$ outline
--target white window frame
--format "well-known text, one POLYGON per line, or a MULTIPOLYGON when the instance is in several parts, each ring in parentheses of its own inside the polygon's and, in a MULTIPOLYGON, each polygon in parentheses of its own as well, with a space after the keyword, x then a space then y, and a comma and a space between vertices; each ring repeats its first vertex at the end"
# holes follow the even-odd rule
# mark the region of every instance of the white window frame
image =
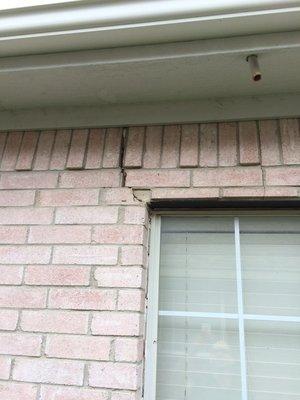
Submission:
POLYGON ((153 216, 151 221, 150 244, 149 273, 148 271, 148 296, 146 334, 145 361, 144 400, 156 400, 156 377, 157 363, 158 315, 193 317, 223 318, 230 319, 234 319, 238 322, 239 328, 240 361, 241 373, 241 391, 242 395, 241 400, 248 400, 247 372, 245 342, 245 337, 244 320, 288 322, 300 322, 300 317, 294 316, 259 315, 248 314, 244 314, 243 307, 243 287, 241 266, 240 245, 239 218, 243 216, 300 216, 300 211, 274 210, 259 211, 236 210, 224 211, 216 212, 212 210, 201 212, 186 212, 182 213, 174 212, 157 213, 153 216), (234 218, 234 226, 236 269, 237 292, 238 308, 237 313, 223 313, 174 311, 162 310, 158 310, 159 290, 159 277, 161 234, 161 217, 171 216, 176 217, 187 217, 193 215, 207 217, 211 217, 230 216, 234 218))

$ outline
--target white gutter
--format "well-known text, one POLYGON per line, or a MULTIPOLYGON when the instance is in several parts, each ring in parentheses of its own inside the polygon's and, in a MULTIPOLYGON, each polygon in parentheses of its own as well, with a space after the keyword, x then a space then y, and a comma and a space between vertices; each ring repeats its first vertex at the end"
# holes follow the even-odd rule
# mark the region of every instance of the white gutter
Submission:
POLYGON ((178 41, 192 40, 213 37, 235 36, 249 34, 289 31, 299 29, 300 13, 300 0, 295 0, 183 0, 119 0, 97 1, 85 0, 56 4, 48 4, 41 6, 19 8, 0 12, 0 56, 28 54, 122 46, 178 41))

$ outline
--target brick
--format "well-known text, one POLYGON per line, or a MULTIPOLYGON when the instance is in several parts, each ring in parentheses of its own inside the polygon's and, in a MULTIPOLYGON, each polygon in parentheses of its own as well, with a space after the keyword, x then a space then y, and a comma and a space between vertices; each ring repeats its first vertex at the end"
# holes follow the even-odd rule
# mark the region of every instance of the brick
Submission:
POLYGON ((262 183, 262 172, 260 167, 254 167, 237 167, 219 168, 201 169, 194 171, 194 186, 210 186, 214 187, 235 186, 260 186, 262 183))
POLYGON ((91 329, 93 335, 126 336, 139 336, 141 332, 141 318, 140 314, 136 313, 112 312, 102 312, 98 313, 95 313, 92 320, 91 329))
POLYGON ((133 338, 117 338, 115 341, 115 360, 118 361, 137 362, 142 361, 143 357, 143 342, 141 339, 133 338))
POLYGON ((3 285, 17 285, 21 284, 22 280, 23 272, 23 267, 21 266, 15 266, 11 265, 7 266, 5 265, 0 265, 0 284, 3 285))
POLYGON ((2 157, 6 142, 7 134, 6 132, 0 132, 0 164, 1 166, 1 161, 2 157))
POLYGON ((161 199, 171 199, 169 200, 178 199, 196 199, 215 198, 219 198, 219 189, 213 188, 187 188, 183 189, 163 188, 160 188, 151 190, 152 194, 151 198, 152 200, 161 199))
POLYGON ((13 379, 26 382, 47 383, 55 384, 74 385, 81 386, 83 382, 84 363, 77 361, 70 361, 50 359, 32 359, 16 359, 13 372, 13 379))
POLYGON ((178 166, 179 162, 179 148, 180 144, 181 126, 179 125, 169 125, 164 127, 163 143, 162 147, 161 166, 163 168, 174 168, 178 166))
POLYGON ((0 258, 2 263, 11 264, 29 264, 34 263, 46 264, 49 262, 51 254, 51 246, 36 246, 30 245, 26 246, 22 245, 14 245, 16 246, 8 245, 0 245, 0 258))
POLYGON ((8 134, 6 143, 4 151, 2 156, 1 169, 3 171, 10 171, 14 170, 17 159, 20 146, 21 145, 22 137, 23 136, 21 132, 9 132, 8 134))
POLYGON ((105 129, 91 129, 90 131, 88 147, 85 168, 88 169, 98 169, 101 167, 102 163, 104 145, 105 133, 105 129))
POLYGON ((143 244, 145 237, 145 229, 142 225, 137 226, 131 225, 133 226, 123 225, 106 225, 101 226, 95 226, 92 238, 93 242, 107 244, 143 244))
POLYGON ((256 121, 247 121, 245 122, 239 122, 239 136, 240 158, 240 164, 245 165, 254 165, 260 163, 259 154, 258 141, 256 121))
POLYGON ((144 270, 140 267, 98 267, 95 272, 95 278, 98 282, 98 286, 105 287, 131 287, 135 288, 144 287, 144 270))
POLYGON ((162 146, 162 140, 163 126, 147 126, 146 129, 145 146, 145 150, 143 160, 143 168, 157 168, 160 166, 160 162, 162 146))
POLYGON ((143 311, 145 306, 145 292, 139 289, 130 289, 128 290, 121 290, 119 291, 118 300, 118 307, 117 305, 118 310, 129 311, 143 311))
POLYGON ((265 192, 263 187, 258 187, 260 188, 225 188, 223 191, 223 197, 245 197, 249 198, 254 197, 263 197, 265 192))
MULTIPOLYGON (((9 379, 11 364, 11 359, 7 357, 0 356, 0 379, 6 380, 9 379)), ((0 383, 0 388, 1 388, 1 384, 0 383)), ((1 389, 0 390, 0 395, 1 393, 1 389)))
POLYGON ((15 287, 11 287, 5 286, 7 287, 0 287, 0 307, 11 308, 43 308, 46 304, 46 300, 47 290, 43 288, 33 288, 15 287))
POLYGON ((23 189, 46 188, 55 188, 58 180, 58 174, 54 172, 47 172, 45 171, 41 172, 37 171, 33 172, 23 171, 14 172, 2 174, 0 185, 0 188, 7 189, 23 189))
POLYGON ((27 229, 26 227, 18 226, 0 226, 0 240, 1 244, 18 244, 25 243, 26 239, 27 229))
MULTIPOLYGON (((25 284, 30 285, 44 285, 69 286, 78 285, 85 286, 89 285, 90 271, 90 267, 84 266, 75 266, 53 265, 31 265, 26 267, 25 276, 25 284)), ((0 269, 1 272, 1 266, 0 269)))
POLYGON ((38 204, 42 206, 76 206, 85 205, 85 206, 98 204, 99 190, 97 189, 54 189, 52 190, 40 190, 38 197, 38 204))
MULTIPOLYGON (((18 320, 18 316, 19 314, 17 310, 2 310, 4 309, 0 310, 0 330, 4 330, 11 331, 16 329, 17 324, 18 320)), ((0 369, 1 371, 1 367, 0 369)))
POLYGON ((120 391, 114 390, 111 395, 111 400, 139 400, 137 399, 141 398, 141 394, 139 392, 135 391, 128 392, 126 391, 120 391))
POLYGON ((67 160, 66 168, 71 169, 82 169, 84 160, 86 145, 88 137, 88 130, 75 130, 72 132, 71 143, 67 160))
POLYGON ((10 333, 0 333, 0 354, 12 355, 33 356, 41 356, 42 336, 35 334, 8 332, 10 333))
POLYGON ((219 166, 233 166, 237 165, 237 123, 227 122, 229 123, 220 123, 219 126, 219 166))
POLYGON ((103 390, 99 389, 89 388, 82 388, 68 387, 56 386, 58 387, 52 386, 42 386, 41 389, 40 400, 100 400, 108 400, 108 391, 103 390))
POLYGON ((0 206, 29 206, 34 204, 35 196, 35 192, 30 190, 3 190, 1 191, 0 202, 0 206))
POLYGON ((200 158, 199 162, 200 166, 217 166, 217 156, 218 152, 217 147, 217 124, 200 124, 200 158))
POLYGON ((97 363, 91 363, 89 370, 89 385, 97 387, 119 389, 135 390, 139 387, 141 371, 139 366, 132 364, 122 363, 102 362, 97 363))
POLYGON ((53 170, 62 170, 65 168, 69 147, 69 145, 71 137, 71 131, 69 130, 58 130, 56 133, 55 141, 53 149, 53 151, 50 164, 50 169, 53 170))
POLYGON ((0 224, 17 225, 46 224, 50 224, 53 219, 53 209, 49 208, 45 208, 41 209, 32 207, 33 208, 22 208, 10 207, 8 208, 4 208, 0 209, 0 224))
POLYGON ((281 134, 282 146, 283 160, 284 164, 300 164, 300 140, 299 123, 298 119, 281 119, 280 122, 281 134))
POLYGON ((266 168, 265 173, 266 185, 271 186, 299 186, 300 184, 300 167, 288 167, 290 168, 282 167, 270 167, 266 168))
POLYGON ((16 170, 30 170, 32 169, 33 159, 39 135, 38 132, 30 131, 28 131, 23 134, 22 142, 21 146, 16 165, 16 170))
POLYGON ((30 228, 28 241, 31 243, 47 243, 51 244, 60 243, 90 243, 91 239, 91 228, 87 226, 34 226, 30 228))
POLYGON ((124 160, 124 166, 127 168, 138 168, 142 166, 144 145, 145 127, 130 127, 128 130, 126 145, 124 160))
POLYGON ((113 170, 104 170, 96 171, 98 170, 72 171, 66 171, 61 173, 60 188, 88 188, 111 187, 118 187, 120 183, 120 172, 117 168, 113 170))
POLYGON ((266 187, 265 190, 265 196, 268 197, 298 197, 299 194, 300 196, 300 192, 298 195, 298 188, 294 187, 266 187))
POLYGON ((91 288, 85 289, 70 288, 63 289, 57 288, 59 289, 50 289, 49 298, 49 308, 67 309, 88 310, 111 310, 115 309, 116 303, 116 290, 96 289, 91 288))
POLYGON ((106 168, 115 168, 120 166, 120 155, 122 136, 122 128, 109 128, 106 130, 105 145, 103 159, 103 167, 106 168))
POLYGON ((122 247, 121 260, 122 265, 143 265, 145 262, 145 250, 143 246, 139 246, 129 245, 128 246, 124 246, 122 247))
POLYGON ((62 333, 83 334, 87 333, 88 325, 88 312, 74 311, 65 311, 43 310, 29 311, 24 310, 26 311, 22 311, 21 320, 21 329, 25 331, 38 332, 62 333))
POLYGON ((99 265, 113 265, 117 263, 118 255, 118 248, 115 246, 101 246, 93 245, 89 246, 88 245, 84 246, 55 246, 54 251, 53 259, 53 263, 60 264, 76 264, 99 265))
POLYGON ((37 387, 34 385, 21 383, 5 382, 1 382, 0 385, 0 398, 4 400, 36 400, 37 392, 37 387))
POLYGON ((183 125, 182 128, 181 138, 180 157, 180 167, 194 167, 198 166, 199 150, 199 125, 195 124, 188 125, 183 125))
POLYGON ((64 335, 49 335, 47 339, 45 353, 48 357, 89 360, 109 360, 110 354, 110 344, 111 340, 108 338, 103 338, 92 336, 64 335))
POLYGON ((276 165, 281 164, 280 156, 279 141, 278 123, 274 120, 267 120, 263 121, 259 121, 259 130, 261 149, 261 161, 262 165, 276 165))
POLYGON ((147 210, 145 206, 142 207, 138 206, 136 207, 130 206, 125 208, 124 215, 124 223, 127 224, 136 224, 147 225, 148 221, 148 215, 147 210))
POLYGON ((55 131, 44 131, 40 133, 34 164, 34 170, 48 170, 49 168, 51 153, 54 142, 55 136, 55 131))
POLYGON ((166 187, 190 187, 190 171, 186 170, 128 170, 126 178, 126 186, 139 188, 166 187))
POLYGON ((101 203, 105 203, 110 205, 119 204, 132 204, 137 203, 137 200, 133 197, 133 193, 131 189, 123 187, 121 188, 102 189, 100 192, 100 201, 101 203))
POLYGON ((88 207, 63 207, 57 210, 56 217, 56 223, 61 224, 109 224, 116 223, 118 218, 118 207, 106 207, 96 206, 94 207, 90 206, 88 207))

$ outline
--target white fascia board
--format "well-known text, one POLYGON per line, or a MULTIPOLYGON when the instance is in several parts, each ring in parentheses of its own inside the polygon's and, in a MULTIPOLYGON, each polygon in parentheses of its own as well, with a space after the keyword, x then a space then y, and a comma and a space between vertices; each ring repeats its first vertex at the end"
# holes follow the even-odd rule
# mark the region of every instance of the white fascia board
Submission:
POLYGON ((2 11, 0 15, 0 56, 24 54, 28 54, 110 47, 127 46, 142 44, 192 40, 213 37, 221 37, 262 33, 289 31, 299 29, 300 11, 300 0, 254 0, 250 1, 240 0, 141 0, 89 1, 78 1, 2 11))

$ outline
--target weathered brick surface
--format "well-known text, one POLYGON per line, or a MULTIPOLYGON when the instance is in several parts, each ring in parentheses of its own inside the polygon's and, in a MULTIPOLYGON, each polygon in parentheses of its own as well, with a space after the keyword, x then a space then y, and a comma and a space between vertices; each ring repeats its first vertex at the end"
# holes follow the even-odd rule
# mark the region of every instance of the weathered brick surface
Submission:
POLYGON ((277 120, 133 127, 57 130, 49 131, 0 133, 0 400, 140 400, 142 391, 141 375, 144 349, 145 303, 147 280, 149 215, 146 203, 150 200, 226 199, 226 201, 241 199, 300 199, 300 138, 298 118, 277 120))

